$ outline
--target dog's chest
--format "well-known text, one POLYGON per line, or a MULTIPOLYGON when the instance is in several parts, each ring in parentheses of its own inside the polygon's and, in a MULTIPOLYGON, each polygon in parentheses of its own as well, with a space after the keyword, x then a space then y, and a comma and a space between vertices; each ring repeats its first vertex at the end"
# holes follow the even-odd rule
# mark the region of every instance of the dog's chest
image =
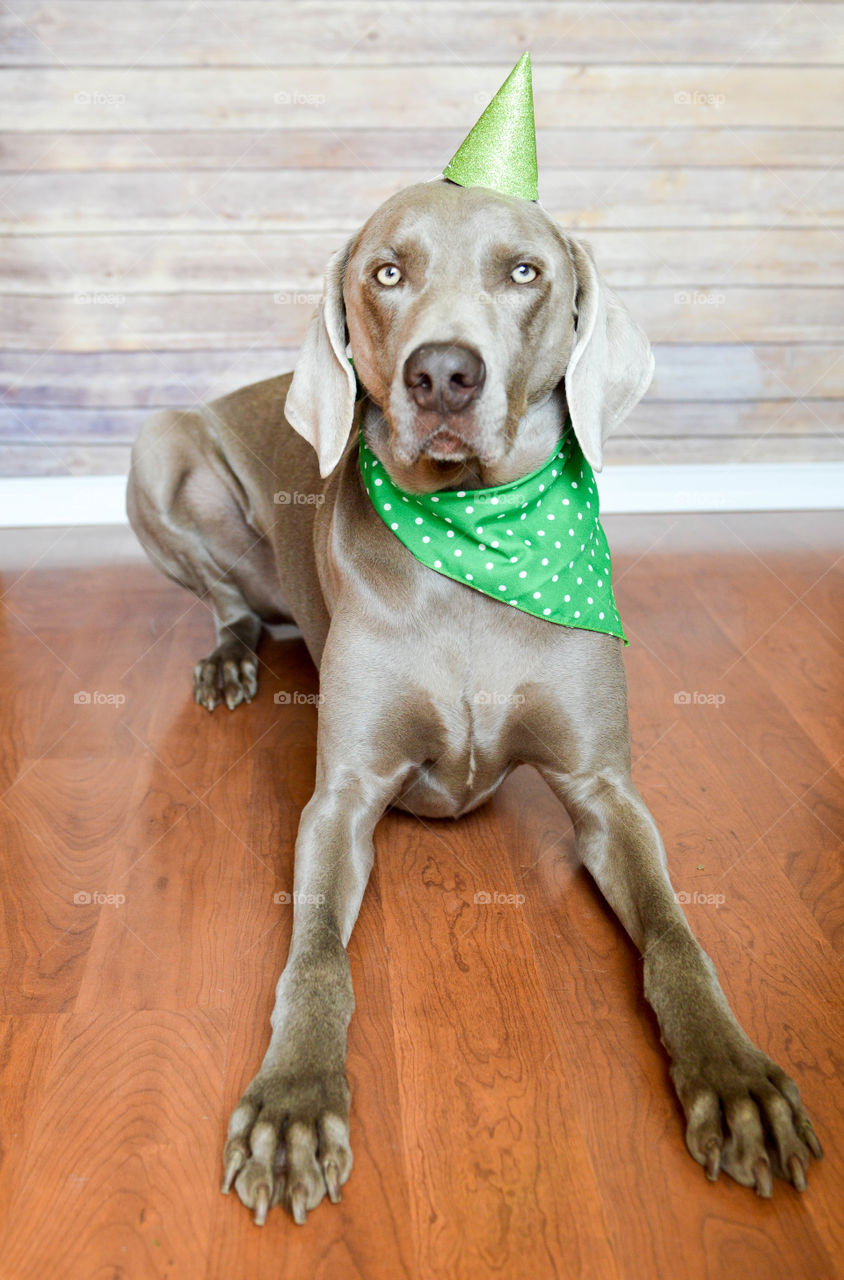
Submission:
POLYGON ((426 816, 455 816, 477 806, 490 796, 517 761, 523 712, 529 696, 525 679, 525 656, 516 662, 517 655, 490 635, 483 644, 473 643, 466 633, 454 630, 424 665, 428 678, 423 681, 423 697, 419 712, 426 724, 426 757, 417 767, 402 792, 407 807, 426 816))
POLYGON ((488 716, 482 716, 486 724, 480 729, 475 707, 451 708, 429 755, 413 769, 403 788, 399 804, 420 815, 434 817, 457 816, 474 808, 490 796, 513 766, 508 746, 508 733, 502 716, 497 726, 491 726, 488 716))

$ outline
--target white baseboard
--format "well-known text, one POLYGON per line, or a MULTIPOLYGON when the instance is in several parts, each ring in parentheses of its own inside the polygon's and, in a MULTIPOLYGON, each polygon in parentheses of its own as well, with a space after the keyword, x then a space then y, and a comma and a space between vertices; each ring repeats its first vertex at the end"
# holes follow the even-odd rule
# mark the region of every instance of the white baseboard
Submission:
MULTIPOLYGON (((633 466, 608 467, 599 477, 601 509, 604 514, 777 510, 832 510, 844 506, 844 463, 765 464, 633 466)), ((29 477, 0 479, 0 527, 13 528, 55 526, 117 525, 125 523, 125 476, 64 477, 29 477)))
POLYGON ((597 479, 602 513, 653 513, 788 510, 835 510, 844 506, 844 463, 750 463, 722 465, 609 466, 597 479))
POLYGON ((105 476, 16 477, 0 479, 0 527, 76 526, 89 525, 113 525, 126 523, 125 500, 126 477, 121 475, 105 476))

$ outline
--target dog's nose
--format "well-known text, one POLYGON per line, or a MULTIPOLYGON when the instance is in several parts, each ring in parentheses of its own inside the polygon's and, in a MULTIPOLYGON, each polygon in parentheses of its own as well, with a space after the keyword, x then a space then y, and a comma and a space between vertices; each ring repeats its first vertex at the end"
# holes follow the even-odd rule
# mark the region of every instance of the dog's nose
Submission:
POLYGON ((484 362, 480 355, 470 347, 458 344, 438 343, 427 343, 416 348, 406 360, 403 371, 403 378, 412 398, 420 408, 448 413, 458 413, 465 409, 479 394, 483 386, 486 372, 484 362))

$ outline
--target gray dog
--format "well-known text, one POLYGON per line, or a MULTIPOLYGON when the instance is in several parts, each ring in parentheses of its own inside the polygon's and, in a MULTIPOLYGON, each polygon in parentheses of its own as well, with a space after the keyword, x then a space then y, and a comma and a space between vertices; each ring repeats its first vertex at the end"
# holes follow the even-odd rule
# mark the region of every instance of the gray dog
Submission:
POLYGON ((822 1153, 794 1082, 745 1035, 726 1002, 711 962, 693 936, 671 890, 660 833, 632 781, 622 642, 614 635, 547 622, 429 569, 394 536, 362 485, 357 434, 405 494, 475 490, 519 480, 549 459, 569 420, 586 460, 600 469, 603 438, 626 416, 648 387, 653 365, 648 340, 598 274, 589 251, 530 201, 439 180, 408 188, 387 201, 329 264, 322 301, 307 333, 295 373, 250 386, 194 411, 161 411, 145 424, 134 449, 128 494, 130 522, 150 556, 168 575, 214 605, 218 645, 195 669, 195 699, 209 710, 250 701, 257 689, 257 647, 264 624, 295 620, 321 674, 316 788, 301 817, 295 852, 295 914, 289 955, 277 986, 269 1048, 229 1122, 222 1189, 233 1186, 261 1224, 272 1203, 284 1203, 300 1224, 326 1193, 335 1203, 352 1167, 345 1037, 354 1003, 346 951, 373 861, 373 827, 391 804, 421 817, 460 817, 485 801, 518 763, 533 763, 571 814, 581 858, 644 957, 644 992, 655 1011, 685 1117, 687 1148, 713 1181, 720 1171, 770 1197, 774 1173, 803 1191, 811 1155, 822 1153), (273 497, 280 490, 313 498, 280 506, 273 497))

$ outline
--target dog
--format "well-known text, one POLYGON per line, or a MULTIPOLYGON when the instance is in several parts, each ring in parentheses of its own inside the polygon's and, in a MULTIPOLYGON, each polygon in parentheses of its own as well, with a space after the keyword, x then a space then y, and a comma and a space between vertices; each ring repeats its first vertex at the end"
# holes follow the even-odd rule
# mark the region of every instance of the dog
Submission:
POLYGON ((214 607, 218 645, 194 670, 195 700, 207 710, 249 702, 257 693, 257 648, 264 625, 294 621, 321 673, 315 791, 302 812, 295 848, 294 919, 289 955, 278 982, 266 1056, 231 1116, 223 1161, 223 1191, 232 1187, 262 1225, 272 1204, 283 1203, 300 1224, 326 1195, 335 1203, 353 1165, 349 1134, 350 1094, 345 1074, 346 1034, 354 1003, 346 950, 373 862, 373 827, 390 805, 422 817, 456 818, 480 806, 518 763, 533 763, 569 812, 580 858, 644 957, 644 993, 654 1009, 685 1118, 687 1148, 712 1181, 722 1171, 768 1198, 776 1174, 803 1191, 811 1158, 823 1154, 794 1082, 748 1039, 729 1008, 710 960, 693 936, 673 893, 658 828, 633 783, 622 642, 616 635, 548 622, 419 563, 377 511, 360 478, 359 438, 403 494, 461 493, 515 482, 543 465, 569 422, 587 462, 600 470, 604 437, 631 411, 649 385, 654 361, 644 333, 601 278, 587 246, 562 231, 537 202, 439 180, 409 187, 387 200, 328 264, 322 300, 308 330, 293 374, 259 382, 195 410, 158 412, 145 423, 134 446, 126 500, 131 524, 154 564, 214 607), (280 490, 308 500, 275 501, 280 490))

